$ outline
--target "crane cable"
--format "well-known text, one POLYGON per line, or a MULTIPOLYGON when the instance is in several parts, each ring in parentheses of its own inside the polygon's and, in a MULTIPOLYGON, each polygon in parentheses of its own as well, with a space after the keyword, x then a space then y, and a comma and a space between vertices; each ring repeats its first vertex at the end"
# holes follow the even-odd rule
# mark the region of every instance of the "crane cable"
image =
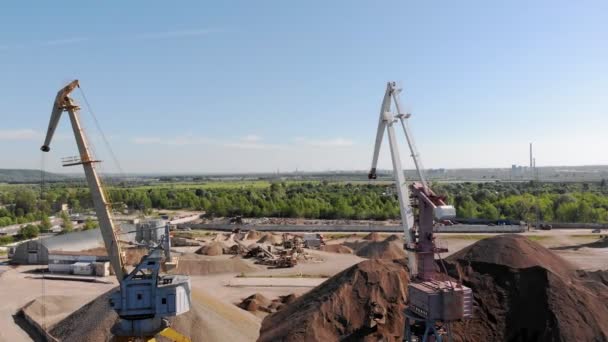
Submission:
MULTIPOLYGON (((91 116, 98 131, 101 136, 105 146, 109 153, 111 157, 114 164, 118 170, 120 178, 126 178, 125 174, 114 152, 111 147, 107 138, 93 110, 83 89, 82 89, 79 84, 78 88, 80 92, 88 112, 91 116)), ((110 203, 110 199, 109 194, 106 190, 106 186, 102 188, 107 202, 110 203)), ((88 141, 89 148, 94 147, 91 141, 88 141)), ((95 151, 92 152, 95 153, 95 151)))
MULTIPOLYGON (((78 84, 78 88, 80 92, 88 112, 91 116, 98 131, 101 136, 105 146, 109 153, 111 157, 114 164, 118 170, 120 178, 125 179, 126 176, 114 152, 111 147, 107 138, 91 106, 83 89, 78 84)), ((105 197, 107 205, 110 205, 109 211, 113 206, 109 194, 106 187, 102 185, 101 189, 105 197)), ((120 228, 116 229, 116 225, 114 233, 115 234, 119 233, 121 230, 120 228)), ((121 244, 118 240, 118 248, 121 249, 121 244)), ((93 146, 91 141, 88 141, 89 146, 93 146)), ((99 181, 102 182, 101 176, 99 181)), ((121 256, 121 260, 124 262, 121 256)))
MULTIPOLYGON (((41 179, 40 184, 40 202, 44 201, 44 194, 46 182, 46 177, 45 162, 46 156, 45 152, 41 152, 41 171, 40 175, 41 179)), ((43 273, 41 281, 42 294, 41 299, 42 297, 42 303, 41 307, 42 311, 42 327, 46 332, 46 290, 45 277, 43 273)), ((44 239, 41 239, 40 242, 44 248, 44 239)), ((43 212, 42 215, 48 215, 43 212)))
POLYGON ((89 102, 87 98, 83 89, 79 86, 78 86, 84 102, 86 106, 88 111, 91 115, 96 126, 96 127, 100 134, 105 145, 109 152, 113 162, 116 166, 120 175, 123 177, 125 177, 124 171, 122 169, 119 162, 110 145, 108 140, 105 135, 89 102))

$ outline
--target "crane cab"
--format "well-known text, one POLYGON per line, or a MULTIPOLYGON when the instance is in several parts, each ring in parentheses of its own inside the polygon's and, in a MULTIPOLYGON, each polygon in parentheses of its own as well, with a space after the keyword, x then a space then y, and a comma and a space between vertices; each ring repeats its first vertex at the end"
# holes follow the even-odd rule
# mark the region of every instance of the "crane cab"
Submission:
POLYGON ((119 291, 112 294, 110 304, 117 313, 121 319, 114 332, 118 336, 130 336, 147 335, 152 336, 164 327, 159 321, 160 317, 176 316, 189 311, 191 305, 190 298, 191 286, 189 277, 181 275, 167 275, 159 276, 161 257, 160 250, 153 250, 149 255, 145 256, 133 271, 121 282, 119 291))

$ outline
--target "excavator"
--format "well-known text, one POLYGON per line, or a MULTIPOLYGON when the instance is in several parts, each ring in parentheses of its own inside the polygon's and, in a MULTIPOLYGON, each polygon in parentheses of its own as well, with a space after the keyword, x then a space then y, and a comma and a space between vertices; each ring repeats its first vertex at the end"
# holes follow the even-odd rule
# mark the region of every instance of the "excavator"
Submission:
POLYGON ((56 95, 45 140, 41 150, 49 153, 52 138, 63 112, 68 113, 80 156, 64 159, 64 166, 82 165, 95 208, 103 241, 114 273, 120 285, 118 290, 111 295, 110 304, 120 317, 111 332, 115 337, 115 341, 155 341, 155 336, 162 336, 173 341, 184 342, 191 340, 170 327, 167 318, 185 313, 191 309, 191 288, 189 276, 179 275, 161 275, 161 268, 164 258, 166 268, 175 267, 175 262, 170 255, 170 239, 167 228, 161 242, 149 251, 133 269, 128 271, 125 265, 124 252, 121 247, 119 238, 120 232, 113 221, 110 203, 102 185, 94 164, 101 162, 92 157, 91 150, 84 132, 79 115, 80 108, 70 96, 75 89, 80 87, 78 80, 74 80, 61 89, 56 95))
POLYGON ((408 253, 408 268, 410 276, 405 317, 404 342, 432 342, 453 341, 449 323, 471 318, 472 314, 472 293, 471 289, 437 271, 435 256, 448 250, 437 246, 434 230, 435 223, 455 218, 456 212, 454 207, 446 204, 444 198, 435 194, 430 188, 426 180, 419 154, 407 122, 411 115, 403 112, 399 95, 401 90, 395 82, 388 82, 381 107, 371 168, 368 176, 369 180, 377 179, 377 163, 385 131, 387 132, 393 168, 393 174, 397 191, 404 234, 404 248, 408 253), (403 170, 394 126, 398 121, 402 126, 419 179, 419 181, 407 186, 403 170), (390 110, 394 102, 395 112, 390 110), (417 208, 416 213, 412 208, 417 208))

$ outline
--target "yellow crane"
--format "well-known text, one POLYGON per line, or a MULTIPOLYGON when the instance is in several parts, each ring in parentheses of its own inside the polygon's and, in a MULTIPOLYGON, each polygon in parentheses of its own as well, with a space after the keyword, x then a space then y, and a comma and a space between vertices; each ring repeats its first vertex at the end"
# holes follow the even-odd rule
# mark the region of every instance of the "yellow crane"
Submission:
POLYGON ((118 232, 112 218, 109 201, 105 193, 94 165, 99 162, 93 158, 80 121, 79 113, 80 109, 70 95, 75 88, 80 87, 78 80, 74 80, 60 90, 55 99, 46 137, 41 151, 50 152, 50 144, 62 113, 68 113, 80 156, 64 160, 64 166, 82 165, 94 205, 104 243, 113 269, 121 288, 111 296, 111 304, 120 318, 112 330, 118 341, 155 341, 154 336, 159 335, 164 336, 174 341, 191 341, 187 337, 170 328, 166 317, 176 316, 189 311, 191 304, 190 280, 188 276, 178 275, 160 275, 160 268, 163 255, 160 251, 164 249, 166 258, 170 260, 170 243, 167 231, 163 242, 151 250, 132 271, 127 272, 118 238, 118 232))

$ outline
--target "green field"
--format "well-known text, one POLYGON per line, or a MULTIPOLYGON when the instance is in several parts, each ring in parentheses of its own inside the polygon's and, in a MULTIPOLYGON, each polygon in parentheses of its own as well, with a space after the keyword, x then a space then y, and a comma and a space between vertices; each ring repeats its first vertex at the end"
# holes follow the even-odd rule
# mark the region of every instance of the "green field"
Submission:
MULTIPOLYGON (((273 182, 264 180, 252 180, 250 181, 221 181, 199 182, 161 182, 150 185, 145 185, 129 187, 131 189, 141 190, 158 189, 164 188, 167 189, 192 189, 217 190, 247 189, 256 190, 269 188, 273 182)), ((306 183, 315 184, 319 184, 319 181, 285 181, 284 184, 301 184, 306 183)), ((124 187, 110 186, 109 189, 121 189, 124 187)))

